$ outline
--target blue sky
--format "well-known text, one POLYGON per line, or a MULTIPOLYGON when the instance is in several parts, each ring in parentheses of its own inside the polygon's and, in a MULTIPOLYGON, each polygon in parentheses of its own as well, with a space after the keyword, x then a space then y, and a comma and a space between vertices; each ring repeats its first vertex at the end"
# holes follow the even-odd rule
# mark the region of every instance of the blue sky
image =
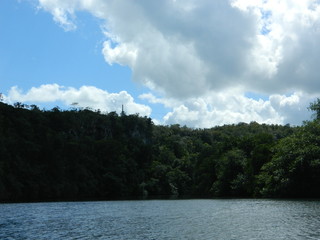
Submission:
POLYGON ((66 109, 70 108, 72 103, 77 102, 79 107, 88 107, 105 111, 120 111, 122 103, 129 114, 137 113, 151 117, 158 124, 179 124, 194 127, 209 127, 225 124, 256 121, 261 123, 290 124, 297 125, 310 118, 310 113, 305 108, 317 97, 320 91, 317 68, 320 56, 319 38, 320 8, 318 3, 312 0, 301 3, 282 2, 278 0, 271 3, 260 0, 253 3, 242 0, 212 2, 208 0, 195 1, 167 0, 160 2, 145 1, 83 0, 66 1, 58 0, 0 0, 0 91, 4 96, 4 101, 10 104, 20 101, 49 109, 57 105, 66 109))
MULTIPOLYGON (((144 87, 131 81, 131 71, 128 67, 117 64, 111 66, 106 63, 101 52, 102 45, 105 37, 100 29, 100 20, 87 13, 83 12, 77 15, 77 30, 66 32, 57 24, 53 20, 51 15, 46 12, 37 9, 37 5, 29 1, 2 0, 0 3, 0 30, 1 34, 0 43, 1 66, 0 71, 1 83, 1 91, 6 95, 11 87, 16 86, 24 92, 33 87, 38 87, 43 84, 49 84, 56 83, 62 86, 79 88, 84 85, 90 85, 112 92, 119 92, 124 90, 136 97, 140 94, 144 93, 144 87)), ((39 102, 38 104, 49 109, 57 104, 63 107, 67 107, 63 103, 59 102, 50 103, 46 102, 43 103, 39 102)))

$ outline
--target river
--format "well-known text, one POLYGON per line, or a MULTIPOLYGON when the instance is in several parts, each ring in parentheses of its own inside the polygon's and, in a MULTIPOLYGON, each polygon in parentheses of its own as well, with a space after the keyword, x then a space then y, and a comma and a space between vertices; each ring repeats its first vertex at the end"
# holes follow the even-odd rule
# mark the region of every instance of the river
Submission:
POLYGON ((155 200, 131 201, 72 202, 29 203, 9 204, 0 204, 0 240, 18 239, 87 239, 138 240, 187 239, 200 240, 204 239, 225 240, 269 240, 320 239, 320 201, 282 200, 245 200, 231 199, 227 200, 155 200))

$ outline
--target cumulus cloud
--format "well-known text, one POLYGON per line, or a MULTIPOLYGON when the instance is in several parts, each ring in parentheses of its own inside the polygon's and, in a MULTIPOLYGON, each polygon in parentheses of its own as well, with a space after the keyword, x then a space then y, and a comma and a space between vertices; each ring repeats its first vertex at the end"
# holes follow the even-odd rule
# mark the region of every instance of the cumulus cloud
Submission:
POLYGON ((165 99, 158 98, 151 94, 144 94, 139 97, 150 102, 163 104, 167 107, 169 107, 173 110, 166 114, 163 119, 159 123, 168 125, 175 124, 190 126, 197 128, 207 128, 218 125, 231 124, 242 122, 248 123, 252 121, 269 124, 287 124, 300 125, 304 120, 308 120, 311 114, 306 108, 315 97, 301 92, 294 93, 288 96, 276 94, 272 95, 267 99, 255 99, 249 98, 244 95, 238 90, 230 90, 230 91, 196 98, 192 98, 182 101, 174 99, 165 99))
MULTIPOLYGON (((249 98, 242 94, 239 89, 233 89, 222 93, 210 94, 200 97, 191 98, 183 100, 172 98, 163 98, 157 97, 150 93, 140 95, 139 98, 152 104, 161 104, 168 108, 173 109, 160 119, 154 119, 154 123, 168 125, 173 124, 177 124, 198 128, 209 128, 217 125, 232 124, 242 122, 248 123, 254 121, 270 124, 289 124, 300 125, 302 121, 310 118, 311 113, 307 111, 307 106, 315 97, 304 93, 298 92, 287 95, 273 94, 267 99, 255 99, 249 98)), ((92 86, 83 86, 78 89, 60 86, 57 84, 46 84, 39 87, 33 87, 24 93, 17 87, 12 87, 7 95, 3 95, 4 101, 10 103, 18 102, 45 103, 43 102, 51 103, 61 101, 68 106, 76 106, 82 108, 86 108, 99 109, 104 112, 121 112, 121 106, 125 105, 125 111, 129 114, 133 114, 138 113, 143 116, 151 116, 151 108, 146 105, 136 103, 131 95, 124 91, 117 93, 110 93, 92 86)))
POLYGON ((104 21, 103 30, 107 38, 102 47, 102 53, 107 63, 129 66, 132 70, 133 80, 146 86, 164 97, 158 99, 151 94, 145 94, 139 97, 153 103, 160 103, 173 109, 160 121, 166 124, 179 123, 197 127, 206 127, 230 123, 255 121, 269 123, 287 123, 298 124, 307 117, 306 107, 320 91, 319 76, 317 68, 320 61, 320 46, 318 42, 320 35, 320 4, 318 0, 307 0, 303 1, 281 0, 268 1, 262 0, 164 0, 160 1, 102 0, 38 0, 40 8, 51 13, 56 21, 67 30, 75 29, 77 11, 87 11, 104 21), (268 99, 252 99, 245 96, 246 91, 269 95, 268 99))
POLYGON ((115 63, 129 66, 133 72, 133 77, 135 81, 142 83, 171 97, 179 98, 199 96, 211 90, 215 91, 232 87, 240 86, 249 91, 285 93, 299 89, 309 92, 319 92, 317 65, 320 59, 320 48, 317 41, 320 36, 320 6, 317 0, 296 1, 282 0, 269 1, 259 0, 255 1, 239 0, 228 1, 224 0, 213 1, 209 0, 192 1, 168 0, 159 1, 101 0, 74 0, 70 1, 58 0, 39 0, 39 6, 53 14, 55 20, 68 29, 74 28, 75 24, 74 18, 77 11, 88 11, 95 16, 105 20, 105 27, 108 39, 103 46, 103 51, 106 61, 110 64, 115 63))
POLYGON ((31 89, 24 93, 16 87, 12 87, 7 96, 4 96, 5 101, 9 103, 20 102, 28 102, 37 103, 61 101, 69 106, 74 105, 84 108, 100 109, 101 111, 110 112, 115 111, 120 113, 124 104, 125 110, 128 114, 133 114, 138 113, 143 116, 150 116, 151 112, 151 108, 145 105, 136 103, 131 95, 124 91, 117 93, 110 93, 92 86, 83 86, 78 89, 72 88, 71 87, 67 88, 56 84, 46 84, 39 87, 32 87, 31 89))
POLYGON ((320 47, 317 42, 320 36, 319 26, 320 22, 320 2, 316 0, 296 1, 287 0, 263 1, 251 1, 237 0, 232 3, 244 12, 248 12, 255 13, 260 19, 260 28, 266 32, 257 35, 257 41, 253 42, 253 48, 251 52, 253 63, 252 67, 257 69, 256 74, 256 80, 252 77, 248 78, 248 82, 261 91, 276 92, 284 92, 302 90, 311 93, 319 93, 320 87, 318 81, 317 64, 320 59, 320 47), (265 76, 259 73, 266 72, 265 76))
MULTIPOLYGON (((89 5, 85 0, 72 1, 50 0, 40 0, 40 7, 52 13, 55 18, 59 20, 60 12, 65 10, 65 17, 79 10, 86 10, 106 21, 106 34, 109 38, 103 46, 103 51, 106 61, 110 64, 115 63, 129 66, 133 72, 133 79, 167 95, 181 98, 200 95, 207 90, 224 88, 228 84, 237 84, 236 80, 242 77, 246 62, 241 60, 245 58, 250 46, 251 37, 256 31, 252 15, 244 14, 230 5, 228 1, 221 0, 217 1, 200 1, 195 4, 193 0, 185 2, 168 0, 155 2, 145 1, 112 1, 92 0, 89 5)), ((73 24, 72 17, 66 21, 64 17, 60 24, 68 26, 73 24)))

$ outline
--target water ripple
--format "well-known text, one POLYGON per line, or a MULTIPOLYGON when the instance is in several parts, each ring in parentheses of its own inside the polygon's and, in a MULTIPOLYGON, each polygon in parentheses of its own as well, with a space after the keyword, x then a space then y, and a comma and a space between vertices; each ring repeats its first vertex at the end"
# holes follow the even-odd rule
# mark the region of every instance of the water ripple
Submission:
POLYGON ((154 200, 152 201, 124 201, 90 202, 46 203, 18 204, 0 204, 0 239, 10 240, 16 239, 111 239, 109 240, 130 239, 135 240, 186 239, 261 240, 304 239, 320 240, 320 201, 285 201, 263 200, 154 200))

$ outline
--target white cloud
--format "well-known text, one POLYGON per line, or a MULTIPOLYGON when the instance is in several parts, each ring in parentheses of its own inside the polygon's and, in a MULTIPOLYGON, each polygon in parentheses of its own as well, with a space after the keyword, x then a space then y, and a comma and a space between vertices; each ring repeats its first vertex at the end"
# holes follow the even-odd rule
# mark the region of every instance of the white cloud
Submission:
POLYGON ((39 0, 40 7, 52 13, 55 20, 68 29, 74 28, 75 24, 74 18, 76 11, 88 11, 94 15, 105 20, 108 34, 111 38, 104 43, 103 53, 108 64, 117 63, 123 65, 127 65, 132 69, 134 80, 161 91, 168 96, 182 98, 200 95, 211 90, 227 89, 236 86, 242 86, 248 91, 284 93, 298 89, 313 92, 319 92, 317 65, 320 59, 320 47, 317 40, 320 36, 320 6, 317 0, 296 1, 288 0, 265 1, 261 0, 254 1, 240 0, 227 1, 223 0, 178 1, 168 0, 159 1, 101 0, 39 0))
POLYGON ((54 21, 55 21, 59 24, 67 31, 75 30, 76 29, 76 25, 73 20, 75 19, 74 9, 76 1, 57 1, 43 0, 39 0, 39 8, 43 8, 43 9, 51 12, 53 16, 54 21))
POLYGON ((115 47, 112 47, 112 42, 110 41, 105 41, 103 45, 103 54, 105 58, 106 61, 111 65, 116 62, 117 63, 121 63, 119 64, 124 65, 132 67, 134 64, 136 60, 137 56, 137 51, 134 47, 127 44, 119 44, 115 47))
POLYGON ((56 84, 46 84, 39 87, 32 87, 28 92, 24 93, 16 87, 12 87, 7 96, 4 96, 5 101, 9 103, 20 102, 28 102, 37 103, 61 101, 70 106, 76 103, 76 106, 86 108, 99 109, 102 111, 110 112, 115 111, 120 113, 123 105, 126 113, 131 114, 138 113, 143 116, 150 116, 151 112, 151 108, 145 105, 136 103, 131 95, 124 91, 117 93, 110 93, 92 86, 83 86, 78 89, 72 88, 71 87, 67 88, 56 84))
POLYGON ((254 47, 251 52, 253 61, 252 68, 256 68, 256 78, 248 78, 248 82, 257 89, 271 93, 286 93, 299 90, 311 93, 320 93, 320 87, 318 81, 317 64, 320 60, 320 47, 317 40, 320 36, 320 32, 318 27, 320 22, 320 2, 317 0, 295 1, 289 0, 282 0, 266 1, 262 0, 254 1, 236 0, 232 3, 245 12, 254 12, 262 20, 259 22, 260 28, 264 28, 268 31, 257 35, 257 41, 253 42, 254 47), (264 76, 263 72, 268 73, 264 76))
MULTIPOLYGON (((55 20, 67 30, 76 29, 76 11, 86 11, 105 21, 104 29, 107 39, 103 45, 102 52, 107 63, 125 65, 132 69, 134 81, 138 82, 161 94, 164 98, 156 98, 151 94, 145 94, 140 97, 152 103, 160 103, 173 109, 160 121, 166 124, 177 123, 198 127, 207 127, 230 123, 255 121, 269 123, 286 123, 299 124, 303 120, 308 118, 306 107, 320 92, 318 65, 320 61, 320 4, 318 0, 295 1, 291 0, 276 0, 272 1, 258 0, 183 0, 142 1, 120 0, 39 0, 39 6, 53 15, 55 20), (245 92, 252 92, 270 95, 267 100, 256 100, 245 97, 245 92)), ((99 104, 92 98, 88 97, 88 104, 99 104)), ((83 89, 80 93, 85 94, 83 89)))
MULTIPOLYGON (((240 60, 245 58, 247 52, 250 48, 250 39, 256 30, 252 20, 252 16, 248 17, 232 7, 227 1, 200 1, 196 4, 192 1, 183 2, 169 0, 153 2, 147 1, 129 1, 123 0, 119 1, 91 0, 89 5, 85 0, 72 1, 50 0, 40 0, 40 6, 44 9, 51 12, 56 20, 61 14, 55 13, 65 9, 65 16, 78 10, 85 10, 90 12, 95 16, 99 16, 105 20, 108 34, 111 38, 104 43, 103 53, 108 64, 116 63, 129 66, 133 72, 133 77, 135 81, 142 83, 167 95, 181 98, 200 95, 207 90, 223 88, 227 85, 236 84, 235 80, 242 76, 246 63, 240 60)), ((66 21, 64 17, 60 23, 67 26, 74 23, 71 18, 66 21)))
POLYGON ((282 0, 269 1, 225 0, 212 1, 208 0, 192 1, 171 0, 155 1, 105 0, 39 0, 39 6, 43 9, 52 13, 55 20, 67 29, 74 29, 76 11, 87 11, 95 16, 105 20, 105 28, 110 39, 106 41, 103 47, 103 53, 108 64, 116 63, 129 66, 133 72, 133 77, 135 81, 142 83, 171 97, 182 98, 199 96, 211 90, 215 91, 241 85, 247 91, 253 91, 273 93, 288 93, 298 89, 308 92, 320 92, 320 87, 318 83, 317 65, 320 60, 320 48, 318 41, 320 34, 320 6, 317 0, 296 1, 282 0))
POLYGON ((294 93, 288 96, 275 94, 265 100, 261 99, 258 100, 249 98, 241 94, 241 91, 235 89, 227 92, 196 98, 192 98, 182 101, 174 99, 165 99, 157 98, 151 94, 144 94, 140 97, 152 103, 162 103, 167 107, 171 107, 173 110, 165 115, 160 123, 168 125, 178 123, 182 125, 190 126, 198 128, 207 128, 218 125, 231 124, 242 122, 248 123, 252 121, 256 121, 261 123, 274 124, 285 124, 289 123, 295 125, 300 125, 302 121, 310 119, 310 113, 307 109, 308 105, 315 97, 301 92, 294 93))

